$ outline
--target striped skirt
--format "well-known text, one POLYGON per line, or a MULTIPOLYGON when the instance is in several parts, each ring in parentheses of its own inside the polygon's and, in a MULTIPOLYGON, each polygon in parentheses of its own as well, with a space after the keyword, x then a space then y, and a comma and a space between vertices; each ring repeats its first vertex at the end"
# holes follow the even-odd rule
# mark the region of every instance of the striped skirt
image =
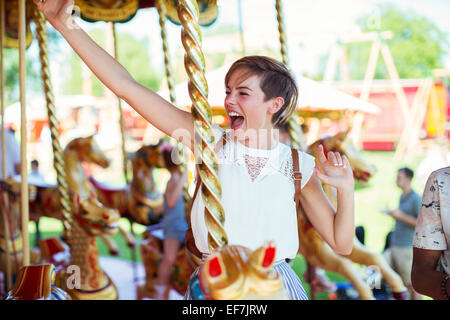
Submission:
MULTIPOLYGON (((302 285, 301 281, 297 275, 287 262, 282 261, 278 263, 273 266, 274 270, 278 272, 283 280, 283 285, 284 289, 288 291, 292 300, 308 300, 307 295, 302 285)), ((184 297, 185 300, 192 300, 190 289, 189 285, 184 297)), ((198 273, 199 267, 191 274, 191 281, 198 273)))

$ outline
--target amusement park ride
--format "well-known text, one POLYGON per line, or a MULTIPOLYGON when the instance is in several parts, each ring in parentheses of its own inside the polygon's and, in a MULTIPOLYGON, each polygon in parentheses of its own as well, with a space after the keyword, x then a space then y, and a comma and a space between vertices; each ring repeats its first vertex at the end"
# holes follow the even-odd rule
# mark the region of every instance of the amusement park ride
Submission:
MULTIPOLYGON (((94 163, 106 168, 109 162, 92 137, 74 139, 63 149, 60 143, 49 66, 45 18, 32 2, 23 0, 9 1, 0 0, 2 33, 0 37, 2 47, 17 43, 20 53, 22 181, 7 180, 1 181, 0 270, 6 274, 7 299, 118 299, 118 289, 100 265, 96 238, 102 236, 112 251, 116 248, 110 236, 119 232, 118 219, 125 216, 130 222, 149 226, 140 247, 147 280, 137 288, 137 298, 152 298, 157 267, 162 255, 162 239, 155 230, 161 216, 163 196, 156 191, 152 173, 154 168, 165 168, 163 153, 176 150, 183 155, 183 147, 171 141, 142 147, 130 157, 126 152, 123 117, 120 118, 122 141, 123 169, 126 185, 119 190, 103 184, 86 174, 81 162, 94 163), (26 44, 31 41, 25 27, 30 21, 34 21, 39 44, 42 81, 47 104, 48 120, 51 135, 57 186, 34 186, 27 183, 25 74, 24 65, 26 44), (30 253, 27 222, 40 216, 50 216, 62 220, 64 227, 63 237, 40 240, 40 253, 30 253), (9 18, 17 10, 19 25, 16 41, 5 41, 5 9, 9 18), (78 266, 81 277, 77 287, 72 285, 69 266, 78 266)), ((141 1, 136 0, 102 1, 75 0, 82 18, 88 21, 108 21, 114 33, 114 23, 130 21, 140 8, 156 7, 159 14, 170 102, 177 105, 165 28, 166 18, 182 26, 182 41, 186 52, 185 64, 189 79, 189 91, 192 102, 192 114, 200 140, 196 146, 202 159, 196 168, 202 185, 201 192, 206 205, 205 212, 210 250, 215 252, 201 267, 197 278, 190 283, 194 298, 231 299, 289 299, 278 274, 273 268, 276 246, 270 242, 253 252, 245 248, 228 245, 223 227, 225 214, 220 203, 221 190, 216 171, 218 167, 214 144, 209 138, 213 116, 220 115, 220 110, 209 105, 199 24, 206 26, 215 22, 219 8, 217 0, 141 1), (237 280, 246 282, 245 290, 235 290, 237 280)), ((361 299, 375 299, 372 291, 353 264, 376 265, 384 279, 392 288, 394 299, 405 299, 406 289, 400 278, 389 266, 381 255, 366 248, 355 238, 352 254, 345 257, 335 253, 309 223, 300 208, 297 215, 300 243, 300 251, 313 270, 317 267, 343 275, 353 284, 361 299)), ((366 162, 347 136, 348 130, 313 143, 308 150, 314 155, 316 144, 322 144, 327 151, 337 151, 347 155, 353 169, 355 179, 362 183, 367 182, 374 173, 376 168, 366 162)), ((199 262, 184 246, 179 252, 174 268, 172 287, 183 296, 191 274, 199 262)), ((300 148, 302 135, 299 116, 310 111, 300 108, 289 121, 289 133, 292 147, 300 148)), ((282 61, 289 67, 281 0, 275 0, 282 61)), ((191 197, 186 184, 184 191, 188 219, 191 197)), ((4 112, 3 62, 1 62, 2 90, 2 116, 4 112)), ((325 189, 328 198, 335 204, 333 190, 325 189)), ((122 230, 130 246, 134 245, 133 237, 122 230)), ((313 273, 311 278, 312 294, 317 281, 313 273)), ((182 168, 187 171, 187 160, 183 157, 182 168)), ((123 112, 119 99, 119 116, 123 112)))

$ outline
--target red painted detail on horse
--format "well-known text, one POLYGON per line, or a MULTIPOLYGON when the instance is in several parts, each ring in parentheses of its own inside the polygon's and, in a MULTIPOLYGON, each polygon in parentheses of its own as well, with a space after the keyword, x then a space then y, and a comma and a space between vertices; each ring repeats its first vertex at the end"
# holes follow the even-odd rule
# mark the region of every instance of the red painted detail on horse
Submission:
POLYGON ((95 222, 88 221, 82 218, 78 215, 73 215, 73 216, 77 221, 83 229, 88 235, 93 236, 93 235, 86 226, 97 228, 102 228, 102 225, 98 223, 93 223, 95 222))
POLYGON ((221 275, 223 270, 222 269, 220 262, 219 257, 216 256, 210 260, 209 265, 208 271, 210 276, 213 277, 217 277, 221 275))
POLYGON ((262 263, 262 267, 265 268, 269 267, 273 262, 275 258, 276 248, 272 243, 270 246, 266 248, 264 256, 262 263))
POLYGON ((310 222, 306 222, 303 229, 304 231, 305 232, 306 232, 313 228, 312 224, 310 222))

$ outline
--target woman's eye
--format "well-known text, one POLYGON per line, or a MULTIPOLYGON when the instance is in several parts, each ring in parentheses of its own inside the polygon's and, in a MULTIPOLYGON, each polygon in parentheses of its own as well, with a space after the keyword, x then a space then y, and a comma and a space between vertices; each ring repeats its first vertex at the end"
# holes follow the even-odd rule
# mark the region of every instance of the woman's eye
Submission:
POLYGON ((248 96, 248 93, 244 92, 240 92, 240 95, 243 95, 248 96))
POLYGON ((228 95, 231 93, 228 91, 226 91, 225 94, 228 95))

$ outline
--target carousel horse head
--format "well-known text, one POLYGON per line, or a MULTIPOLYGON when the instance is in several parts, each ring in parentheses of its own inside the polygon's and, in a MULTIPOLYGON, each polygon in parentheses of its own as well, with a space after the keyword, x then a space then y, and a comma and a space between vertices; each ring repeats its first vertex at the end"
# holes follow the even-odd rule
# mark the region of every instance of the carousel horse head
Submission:
POLYGON ((140 148, 136 152, 132 157, 133 163, 136 168, 142 168, 144 167, 148 169, 153 168, 166 168, 165 153, 172 151, 173 147, 161 138, 157 144, 151 145, 145 145, 140 148))
POLYGON ((91 196, 82 200, 78 194, 74 196, 74 212, 73 216, 83 230, 90 236, 97 236, 106 234, 112 236, 116 234, 119 229, 119 225, 118 222, 120 218, 119 210, 106 207, 98 201, 96 197, 91 195, 91 196))
POLYGON ((232 245, 219 248, 212 256, 208 258, 200 268, 197 276, 191 279, 189 285, 194 299, 201 300, 207 299, 222 300, 234 300, 238 299, 255 300, 270 300, 289 299, 289 295, 283 287, 283 282, 281 277, 272 267, 275 261, 275 256, 276 248, 273 242, 268 242, 263 246, 254 251, 244 247, 232 245))
POLYGON ((94 140, 94 135, 90 135, 92 136, 77 138, 68 143, 65 149, 65 155, 69 152, 75 153, 78 157, 80 162, 87 162, 96 164, 104 168, 109 167, 110 161, 94 140))
POLYGON ((308 147, 309 154, 316 156, 317 148, 319 144, 322 144, 324 148, 324 152, 326 155, 329 151, 338 152, 346 156, 353 170, 354 178, 361 184, 366 184, 370 178, 376 173, 376 167, 365 160, 360 152, 350 139, 346 139, 350 129, 348 129, 330 137, 325 137, 318 140, 308 147))
POLYGON ((5 300, 71 300, 70 296, 63 290, 55 286, 55 280, 56 274, 55 267, 51 264, 45 264, 41 265, 31 265, 20 268, 14 287, 8 294, 5 300))

